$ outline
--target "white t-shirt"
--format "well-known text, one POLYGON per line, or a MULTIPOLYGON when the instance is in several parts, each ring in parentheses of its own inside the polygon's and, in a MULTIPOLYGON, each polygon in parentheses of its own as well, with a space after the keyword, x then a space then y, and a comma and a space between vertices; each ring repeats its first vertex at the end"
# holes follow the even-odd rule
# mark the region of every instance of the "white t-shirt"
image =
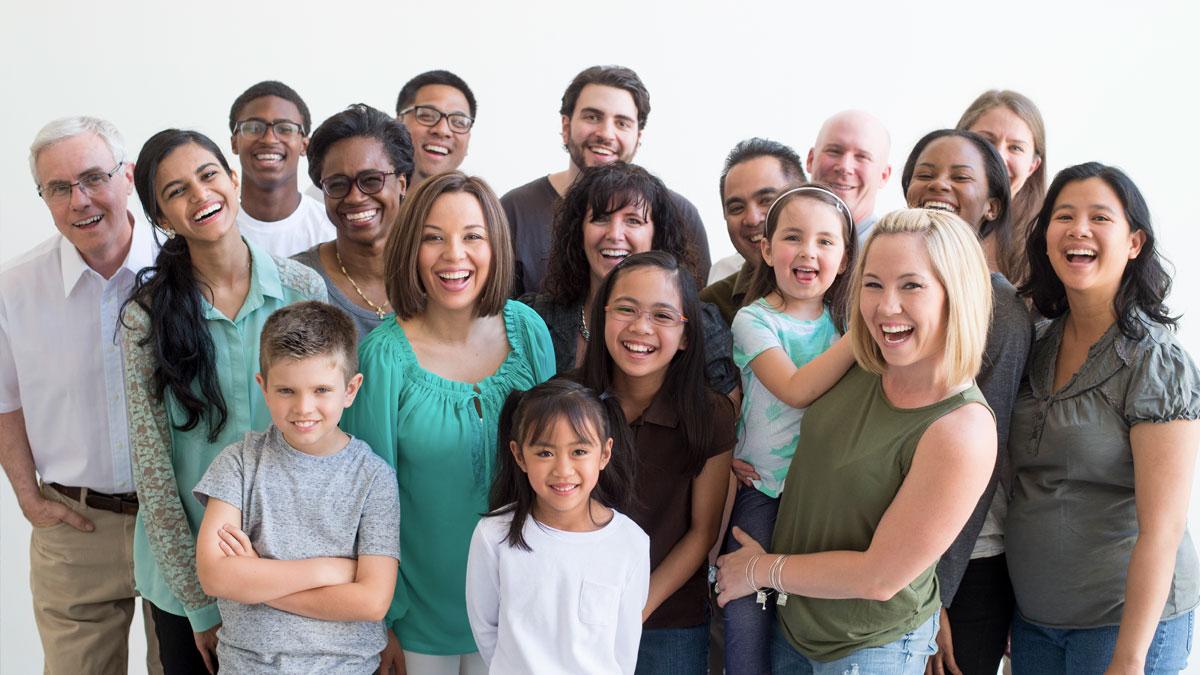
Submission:
POLYGON ((506 541, 512 514, 481 518, 472 536, 467 568, 466 589, 467 612, 476 644, 492 675, 507 673, 634 673, 642 628, 641 613, 647 599, 650 569, 649 538, 632 520, 614 510, 612 520, 598 531, 569 532, 552 529, 528 517, 522 532, 532 552, 510 546, 506 541))
POLYGON ((278 257, 289 257, 320 243, 332 240, 336 237, 336 229, 328 219, 323 203, 302 194, 297 210, 283 220, 271 222, 261 221, 252 217, 243 209, 239 212, 238 223, 241 234, 249 241, 278 257))
POLYGON ((736 252, 717 261, 712 265, 707 282, 710 285, 727 277, 739 271, 745 263, 745 259, 740 254, 736 252))

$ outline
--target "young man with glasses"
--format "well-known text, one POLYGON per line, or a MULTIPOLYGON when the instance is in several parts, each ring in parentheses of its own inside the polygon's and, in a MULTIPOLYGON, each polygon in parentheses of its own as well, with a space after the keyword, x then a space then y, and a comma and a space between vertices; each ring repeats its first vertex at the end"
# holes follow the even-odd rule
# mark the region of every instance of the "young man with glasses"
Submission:
MULTIPOLYGON (((114 339, 122 305, 129 295, 137 272, 153 264, 156 251, 150 226, 136 225, 126 205, 133 188, 133 164, 127 161, 122 137, 111 123, 86 116, 54 120, 39 131, 29 151, 33 178, 59 233, 0 271, 0 459, 24 515, 33 527, 30 544, 30 582, 35 617, 43 645, 46 673, 125 673, 128 659, 128 630, 134 611, 132 548, 138 508, 130 452, 121 349, 114 339)), ((161 672, 152 631, 148 630, 150 672, 161 672)))
POLYGON ((399 92, 396 108, 397 120, 406 126, 412 138, 415 165, 410 189, 429 176, 458 169, 466 156, 476 112, 476 100, 470 88, 460 77, 446 70, 433 70, 418 75, 407 82, 399 92))
POLYGON ((301 194, 298 189, 298 161, 307 149, 311 118, 307 105, 293 89, 278 81, 265 81, 253 85, 238 97, 231 107, 229 119, 232 152, 239 157, 241 169, 241 208, 238 218, 239 228, 246 239, 280 257, 290 256, 334 237, 335 230, 320 202, 301 194))
MULTIPOLYGON (((517 264, 514 295, 540 291, 547 268, 555 206, 584 169, 618 161, 633 162, 650 110, 648 91, 636 73, 630 69, 619 66, 593 66, 579 73, 565 90, 560 108, 563 146, 569 156, 568 167, 563 171, 542 176, 505 194, 501 200, 511 229, 517 264)), ((706 279, 711 265, 706 232, 697 209, 684 197, 672 191, 671 196, 690 232, 697 248, 701 278, 706 279)))

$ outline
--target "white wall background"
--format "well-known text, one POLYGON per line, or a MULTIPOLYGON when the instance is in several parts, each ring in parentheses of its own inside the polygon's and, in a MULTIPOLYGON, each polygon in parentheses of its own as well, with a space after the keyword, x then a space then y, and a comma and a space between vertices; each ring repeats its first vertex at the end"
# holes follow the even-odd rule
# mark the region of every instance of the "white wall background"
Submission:
MULTIPOLYGON (((619 63, 637 69, 652 93, 652 111, 638 160, 695 203, 706 221, 714 259, 733 251, 725 234, 716 186, 723 157, 738 140, 759 134, 807 151, 823 118, 840 109, 858 106, 878 114, 892 130, 894 178, 881 196, 880 211, 902 206, 898 175, 909 149, 924 132, 952 124, 977 93, 992 87, 1019 89, 1038 103, 1047 121, 1050 174, 1067 165, 1093 159, 1122 166, 1146 193, 1165 251, 1178 267, 1171 307, 1185 314, 1180 336, 1193 354, 1200 356, 1200 270, 1189 258, 1200 244, 1195 228, 1197 116, 1195 31, 1200 27, 1200 10, 1191 2, 986 3, 827 2, 820 6, 719 3, 487 3, 461 2, 349 3, 317 2, 232 3, 218 2, 13 2, 0 7, 0 74, 5 105, 0 134, 0 262, 11 259, 53 233, 52 223, 27 170, 28 145, 39 127, 54 117, 85 113, 109 118, 124 131, 132 158, 144 139, 168 125, 200 129, 228 149, 227 107, 244 88, 261 79, 281 79, 302 93, 317 122, 350 103, 362 101, 391 112, 401 83, 420 71, 442 67, 458 72, 474 88, 480 109, 465 170, 485 176, 499 193, 564 165, 557 110, 562 91, 576 72, 595 63, 619 63)), ((41 655, 28 594, 28 529, 6 481, 0 491, 0 674, 41 671, 41 655)), ((1193 494, 1192 531, 1200 533, 1200 500, 1193 494)), ((135 630, 135 651, 145 643, 135 630)))

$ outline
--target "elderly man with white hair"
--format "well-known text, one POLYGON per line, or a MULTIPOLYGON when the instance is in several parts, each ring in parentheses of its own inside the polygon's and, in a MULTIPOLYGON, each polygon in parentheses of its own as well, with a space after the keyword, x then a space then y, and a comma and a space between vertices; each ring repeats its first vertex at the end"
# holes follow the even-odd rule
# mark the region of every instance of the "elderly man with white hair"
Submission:
MULTIPOLYGON (((132 552, 137 501, 132 471, 123 382, 122 352, 115 338, 120 310, 140 269, 154 264, 155 246, 149 227, 136 227, 126 204, 132 191, 133 164, 128 161, 121 135, 111 123, 87 116, 54 120, 39 131, 30 149, 30 164, 37 190, 50 212, 58 233, 0 271, 0 459, 23 513, 33 527, 30 546, 31 585, 36 621, 44 649, 46 673, 115 673, 127 670, 128 634, 135 603, 132 552)), ((152 672, 158 670, 156 648, 147 659, 152 672)))

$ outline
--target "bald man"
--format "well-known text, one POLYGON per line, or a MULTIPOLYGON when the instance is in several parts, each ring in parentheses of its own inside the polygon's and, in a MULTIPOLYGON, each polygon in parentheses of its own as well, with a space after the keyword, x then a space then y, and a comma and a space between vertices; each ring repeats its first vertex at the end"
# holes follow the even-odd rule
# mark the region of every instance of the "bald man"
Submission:
POLYGON ((853 215, 860 242, 864 240, 877 219, 875 204, 878 192, 886 185, 891 173, 891 166, 889 162, 890 134, 879 119, 865 111, 849 110, 837 113, 824 122, 807 157, 806 168, 813 181, 828 184, 846 203, 853 215))

